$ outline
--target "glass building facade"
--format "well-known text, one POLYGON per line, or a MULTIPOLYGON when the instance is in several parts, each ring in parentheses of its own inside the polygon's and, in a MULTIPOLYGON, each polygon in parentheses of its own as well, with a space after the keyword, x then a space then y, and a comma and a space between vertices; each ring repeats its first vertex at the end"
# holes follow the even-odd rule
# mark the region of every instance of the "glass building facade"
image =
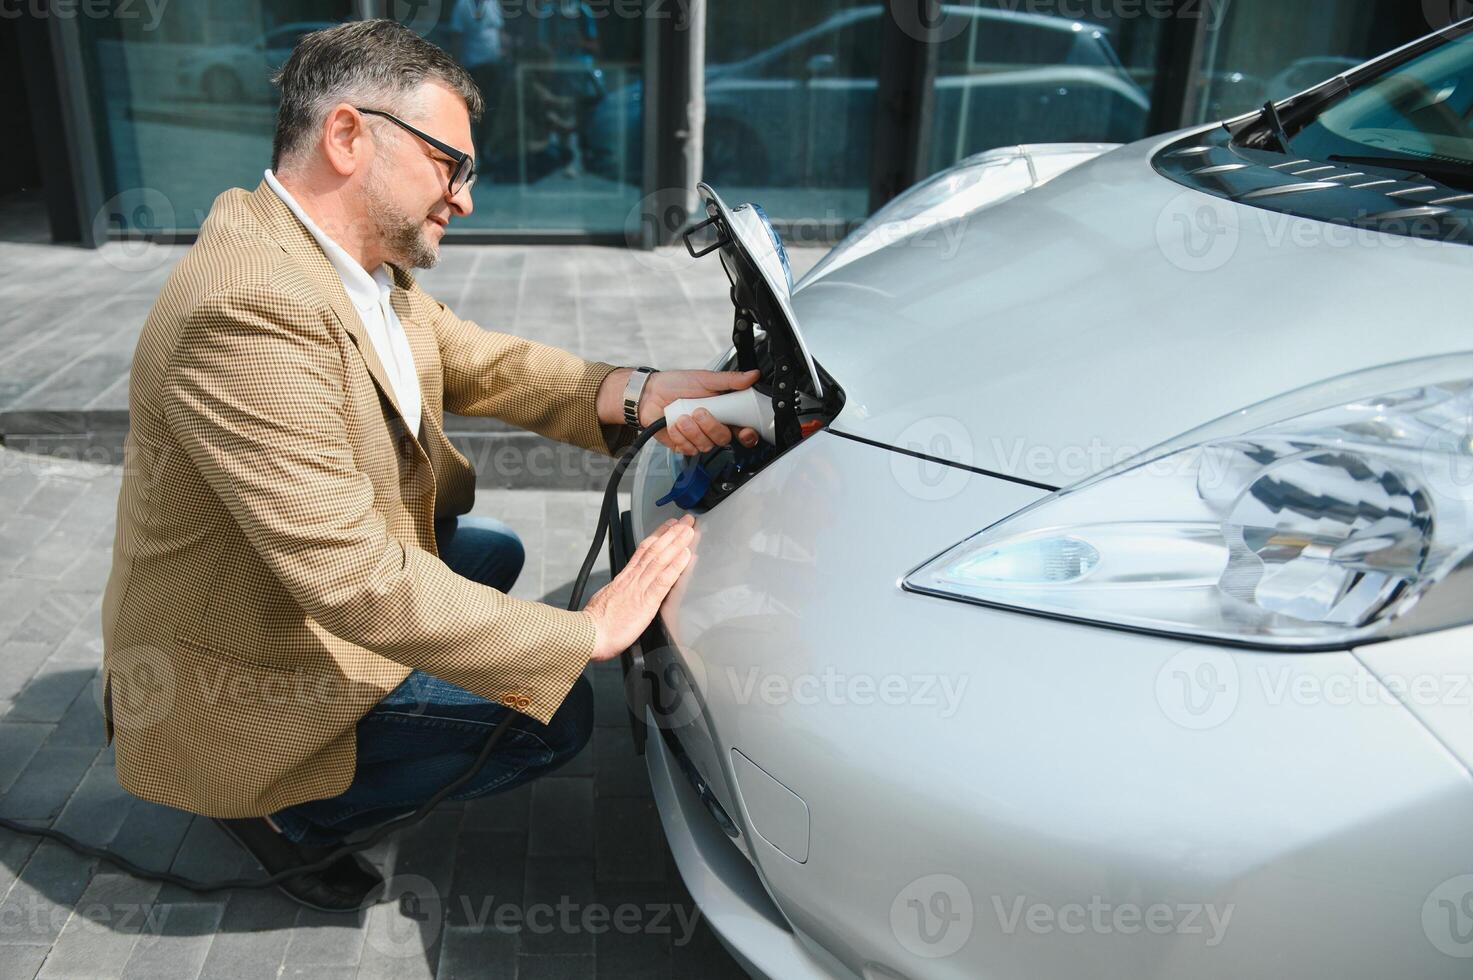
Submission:
POLYGON ((896 189, 982 150, 1021 142, 1125 141, 1255 109, 1436 28, 1441 4, 1375 0, 965 0, 936 6, 925 0, 271 0, 178 0, 150 6, 134 0, 90 0, 95 14, 50 27, 76 118, 82 120, 78 169, 92 173, 102 235, 189 233, 198 228, 216 195, 230 186, 254 187, 269 164, 276 100, 270 77, 305 33, 351 19, 393 15, 452 53, 481 84, 489 108, 475 135, 481 176, 474 188, 475 210, 453 233, 521 238, 627 240, 632 214, 670 183, 668 161, 680 161, 733 199, 760 201, 779 222, 810 222, 841 231, 864 218, 896 189), (672 113, 660 90, 685 68, 690 98, 672 113), (902 158, 900 182, 879 180, 880 161, 902 158))

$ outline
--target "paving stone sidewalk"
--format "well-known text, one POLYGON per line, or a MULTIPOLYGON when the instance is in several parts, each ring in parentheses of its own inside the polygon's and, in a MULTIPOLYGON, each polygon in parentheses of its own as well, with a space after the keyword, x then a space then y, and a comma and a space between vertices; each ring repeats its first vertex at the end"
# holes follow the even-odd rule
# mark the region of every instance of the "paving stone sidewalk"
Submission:
MULTIPOLYGON (((331 915, 303 909, 272 890, 199 894, 135 879, 55 844, 0 831, 0 979, 9 980, 80 978, 394 978, 715 978, 743 976, 704 924, 672 865, 641 760, 633 754, 617 665, 589 668, 598 697, 598 728, 589 748, 559 773, 502 796, 443 806, 422 824, 378 846, 369 856, 393 880, 396 899, 357 915, 331 915), (635 923, 634 931, 598 926, 617 921, 635 923)), ((118 850, 140 864, 207 878, 261 872, 208 821, 129 797, 118 785, 99 710, 100 600, 109 567, 119 469, 0 449, 0 815, 49 825, 118 850)), ((528 562, 513 595, 564 602, 595 522, 597 496, 584 492, 481 491, 474 512, 498 516, 516 529, 527 545, 528 562)))

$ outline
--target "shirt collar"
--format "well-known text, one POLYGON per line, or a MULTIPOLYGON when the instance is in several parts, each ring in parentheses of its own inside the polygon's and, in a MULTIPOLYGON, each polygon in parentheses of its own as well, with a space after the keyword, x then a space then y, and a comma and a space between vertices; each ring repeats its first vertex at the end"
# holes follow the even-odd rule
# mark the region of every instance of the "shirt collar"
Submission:
POLYGON ((276 177, 268 168, 264 173, 264 179, 274 192, 302 223, 309 233, 322 249, 342 280, 346 291, 356 308, 363 310, 375 308, 380 301, 382 291, 392 288, 392 278, 383 264, 371 275, 344 249, 318 227, 276 177))

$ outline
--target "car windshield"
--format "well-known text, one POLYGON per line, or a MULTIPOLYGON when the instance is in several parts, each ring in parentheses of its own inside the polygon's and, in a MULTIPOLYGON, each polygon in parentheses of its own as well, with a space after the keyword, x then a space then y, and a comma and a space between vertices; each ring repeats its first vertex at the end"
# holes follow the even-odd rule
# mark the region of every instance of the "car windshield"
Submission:
POLYGON ((1400 166, 1434 165, 1441 176, 1463 168, 1473 177, 1473 33, 1467 33, 1424 53, 1353 89, 1292 136, 1293 155, 1319 159, 1341 158, 1354 163, 1400 166))

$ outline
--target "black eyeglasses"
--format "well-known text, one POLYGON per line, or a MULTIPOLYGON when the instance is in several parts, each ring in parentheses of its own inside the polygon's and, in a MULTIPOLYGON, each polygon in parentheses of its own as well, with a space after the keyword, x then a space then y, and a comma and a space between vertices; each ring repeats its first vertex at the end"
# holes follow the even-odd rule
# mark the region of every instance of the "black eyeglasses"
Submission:
POLYGON ((454 165, 451 174, 449 186, 449 194, 454 197, 462 189, 473 185, 477 175, 473 158, 469 155, 425 133, 387 112, 370 108, 356 107, 358 112, 384 117, 416 136, 429 145, 449 157, 454 165))

